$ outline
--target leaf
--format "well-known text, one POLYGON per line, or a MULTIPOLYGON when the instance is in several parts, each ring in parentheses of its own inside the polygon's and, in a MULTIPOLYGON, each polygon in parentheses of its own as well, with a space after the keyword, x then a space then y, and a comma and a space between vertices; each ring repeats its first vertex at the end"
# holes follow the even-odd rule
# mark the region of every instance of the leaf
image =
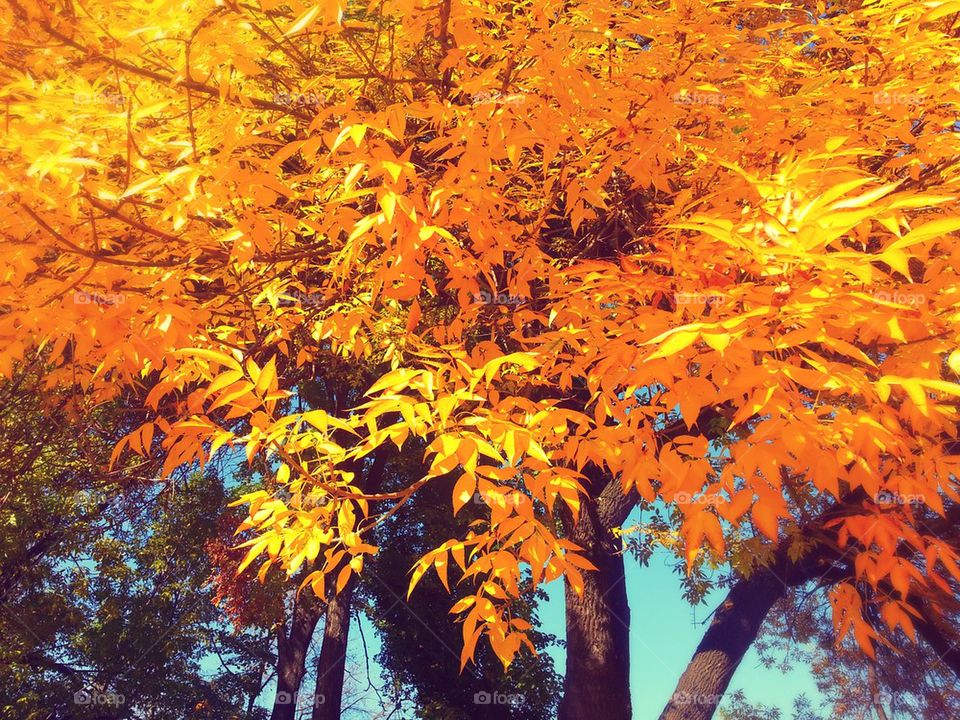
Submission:
POLYGON ((288 37, 293 35, 307 27, 318 15, 322 8, 322 4, 317 3, 311 6, 298 17, 283 34, 288 37))
POLYGON ((722 332, 717 333, 703 332, 701 336, 705 343, 710 347, 718 352, 723 353, 729 345, 732 338, 730 333, 722 332))
POLYGON ((240 575, 256 558, 264 552, 271 539, 271 535, 265 535, 241 546, 250 545, 250 548, 236 570, 236 575, 240 575))
POLYGON ((845 136, 836 136, 829 138, 825 144, 826 149, 828 152, 832 152, 838 149, 844 142, 848 138, 845 136))
POLYGON ((771 504, 762 500, 758 500, 754 505, 751 512, 753 521, 759 531, 769 539, 775 542, 778 538, 778 513, 775 507, 771 504))
POLYGON ((430 568, 432 561, 429 553, 425 557, 420 559, 414 566, 406 597, 409 599, 413 591, 426 571, 430 568))
POLYGON ((186 348, 184 349, 175 351, 173 355, 182 356, 191 356, 198 357, 212 361, 229 368, 242 372, 242 368, 238 362, 233 358, 223 353, 209 349, 199 348, 186 348))
POLYGON ((269 390, 275 389, 277 384, 276 359, 274 355, 261 370, 257 379, 255 388, 257 393, 263 395, 269 390))
POLYGON ((487 362, 482 369, 481 373, 487 383, 491 382, 494 375, 505 365, 510 364, 514 364, 525 370, 531 370, 539 367, 540 363, 537 359, 525 353, 516 352, 506 355, 497 357, 487 362))
POLYGON ((912 230, 901 238, 895 241, 885 249, 884 253, 912 246, 936 237, 940 237, 960 229, 960 217, 948 217, 935 220, 926 223, 912 230))
POLYGON ((459 510, 470 501, 472 501, 477 490, 477 478, 471 473, 464 473, 459 477, 454 486, 453 491, 453 509, 454 515, 458 514, 459 510))
POLYGON ((960 349, 954 349, 950 354, 947 360, 947 363, 950 370, 956 374, 960 375, 960 349))
POLYGON ((349 581, 353 570, 351 566, 347 564, 339 571, 336 583, 336 592, 337 594, 341 593, 349 581))
MULTIPOLYGON (((658 350, 647 357, 647 360, 669 357, 677 354, 693 344, 700 335, 699 329, 687 329, 679 328, 668 333, 666 338, 661 342, 658 350)), ((643 344, 650 344, 658 342, 658 338, 648 341, 643 344)))

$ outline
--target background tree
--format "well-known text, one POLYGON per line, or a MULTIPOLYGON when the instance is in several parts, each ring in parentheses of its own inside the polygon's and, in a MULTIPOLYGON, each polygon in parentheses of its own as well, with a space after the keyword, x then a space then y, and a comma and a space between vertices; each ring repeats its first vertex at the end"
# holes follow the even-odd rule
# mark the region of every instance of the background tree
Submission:
POLYGON ((261 691, 264 669, 272 666, 266 631, 234 632, 214 605, 208 581, 213 566, 204 543, 217 537, 217 528, 233 531, 221 522, 229 495, 216 474, 187 474, 164 486, 149 475, 157 466, 150 461, 106 470, 115 441, 130 431, 132 404, 86 409, 73 393, 45 393, 36 383, 36 373, 26 373, 0 385, 4 400, 0 413, 3 489, 0 565, 3 587, 1 625, 5 640, 0 668, 0 716, 14 718, 203 718, 264 717, 253 703, 261 691))
MULTIPOLYGON (((531 624, 531 638, 539 654, 522 656, 505 671, 500 661, 489 649, 479 649, 475 665, 460 672, 458 647, 462 633, 449 612, 451 593, 454 601, 467 596, 453 568, 448 576, 449 591, 438 577, 427 577, 408 598, 409 569, 424 552, 458 533, 482 514, 483 497, 479 494, 452 520, 448 506, 453 479, 427 487, 380 528, 383 548, 372 561, 359 593, 369 604, 366 610, 380 634, 382 645, 376 659, 394 685, 396 697, 410 700, 416 717, 431 720, 464 720, 474 718, 554 718, 562 685, 545 650, 558 641, 538 630, 537 600, 542 599, 543 592, 530 593, 517 615, 531 624)), ((419 464, 407 461, 407 472, 419 473, 419 464)))

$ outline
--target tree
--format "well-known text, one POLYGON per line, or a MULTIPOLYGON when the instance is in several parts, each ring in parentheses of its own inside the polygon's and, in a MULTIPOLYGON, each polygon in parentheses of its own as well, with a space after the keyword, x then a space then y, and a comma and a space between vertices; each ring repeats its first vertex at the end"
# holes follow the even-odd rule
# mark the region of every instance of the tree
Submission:
MULTIPOLYGON (((781 610, 773 615, 784 640, 808 642, 815 638, 821 652, 835 665, 847 669, 848 680, 834 683, 825 678, 824 684, 837 699, 836 711, 846 715, 858 704, 867 715, 884 713, 882 697, 897 697, 897 711, 910 706, 917 712, 928 709, 935 717, 944 713, 952 695, 935 689, 960 679, 960 658, 954 648, 960 640, 956 615, 956 583, 951 577, 908 598, 905 592, 899 605, 892 600, 897 590, 892 581, 882 581, 874 588, 858 567, 851 550, 837 547, 828 528, 842 516, 860 512, 855 502, 866 500, 861 492, 847 498, 847 506, 834 507, 802 526, 787 527, 791 542, 780 547, 772 561, 757 561, 758 552, 749 552, 750 563, 732 579, 730 592, 715 612, 712 621, 661 718, 710 718, 749 645, 756 642, 767 614, 780 606, 781 610), (875 653, 866 658, 837 643, 837 652, 827 651, 837 626, 836 612, 831 626, 820 611, 836 604, 836 592, 850 585, 871 601, 864 612, 867 631, 878 641, 881 663, 875 653), (795 605, 798 591, 821 600, 823 604, 795 605), (849 680, 863 675, 861 685, 849 680), (690 696, 702 699, 691 707, 690 696), (793 612, 783 612, 786 604, 793 612)), ((948 502, 942 517, 920 506, 914 509, 915 517, 929 535, 950 547, 957 548, 958 506, 948 502)), ((900 573, 923 571, 926 560, 922 555, 899 549, 897 559, 900 573)), ((892 512, 903 499, 885 496, 870 503, 880 511, 892 512)), ((822 672, 826 659, 806 651, 815 666, 822 672)), ((767 638, 776 637, 776 631, 767 631, 767 638)), ((760 648, 770 647, 769 638, 760 648)))
POLYGON ((14 718, 180 718, 188 716, 213 720, 239 717, 237 709, 246 709, 247 720, 264 717, 253 705, 262 688, 263 668, 271 664, 265 632, 235 632, 215 608, 207 583, 212 567, 203 542, 215 535, 228 496, 216 474, 186 476, 165 487, 149 480, 150 462, 105 471, 113 443, 129 430, 128 407, 106 406, 85 412, 68 393, 43 394, 35 384, 36 372, 0 384, 5 400, 0 415, 0 445, 3 449, 3 521, 0 525, 3 589, 1 627, 5 640, 0 667, 0 716, 14 718))
POLYGON ((463 621, 463 662, 473 657, 481 636, 506 663, 530 640, 511 608, 532 585, 564 577, 570 609, 589 617, 611 662, 569 663, 562 716, 630 717, 623 652, 604 592, 625 612, 617 545, 608 534, 638 499, 672 505, 689 567, 726 551, 747 525, 757 557, 776 557, 807 515, 862 492, 867 498, 826 528, 854 565, 856 582, 840 582, 832 593, 836 629, 872 655, 878 634, 866 618, 875 610, 903 628, 912 596, 940 600, 960 574, 956 549, 922 526, 906 504, 891 511, 872 497, 916 497, 935 514, 956 494, 957 370, 957 131, 951 78, 957 70, 955 2, 911 6, 894 0, 777 6, 747 1, 634 4, 442 2, 426 8, 393 0, 380 5, 200 3, 158 22, 137 1, 96 3, 80 12, 10 0, 2 13, 14 41, 5 52, 4 208, 11 227, 0 270, 0 336, 10 338, 0 369, 7 372, 45 343, 56 365, 50 384, 81 385, 96 400, 141 385, 155 413, 116 450, 146 454, 156 434, 169 472, 232 443, 276 460, 276 482, 291 494, 252 493, 245 528, 257 533, 244 560, 298 574, 322 598, 348 588, 376 547, 368 539, 419 490, 454 472, 454 514, 476 493, 499 498, 479 524, 424 554, 411 579, 456 565, 475 591, 456 604, 463 621), (288 395, 323 352, 386 367, 359 406, 297 412, 288 395), (362 487, 362 468, 382 447, 423 440, 426 472, 402 490, 378 492, 362 487))
MULTIPOLYGON (((453 521, 448 507, 453 478, 426 487, 379 529, 382 550, 374 557, 357 592, 369 603, 367 611, 381 636, 381 650, 376 659, 392 682, 396 699, 411 702, 417 717, 432 720, 515 718, 547 720, 554 717, 562 686, 546 650, 555 640, 532 628, 531 639, 540 654, 520 657, 505 673, 500 662, 488 648, 479 648, 475 666, 459 674, 457 658, 460 632, 449 612, 451 599, 459 601, 469 593, 451 577, 446 588, 439 577, 426 576, 411 595, 405 598, 410 568, 420 556, 483 515, 484 498, 478 493, 453 521)), ((423 471, 409 456, 404 468, 395 470, 388 486, 403 486, 410 479, 402 475, 423 471)), ((519 617, 537 628, 537 597, 525 596, 519 617)))
MULTIPOLYGON (((755 706, 748 703, 742 691, 737 691, 730 696, 730 708, 721 709, 718 717, 722 720, 781 720, 782 715, 778 709, 760 705, 755 706)), ((791 720, 820 720, 817 716, 812 713, 809 703, 802 695, 795 700, 791 720)))
MULTIPOLYGON (((770 657, 775 648, 790 644, 795 661, 809 665, 827 704, 827 714, 856 718, 938 718, 955 716, 960 710, 957 674, 944 659, 942 648, 934 648, 920 636, 920 642, 913 642, 908 635, 899 633, 888 636, 891 645, 878 644, 876 661, 864 656, 853 643, 846 642, 836 647, 829 618, 830 605, 822 591, 816 595, 791 593, 774 610, 774 616, 757 644, 762 656, 770 657), (791 630, 785 631, 784 622, 790 622, 791 630)), ((958 627, 955 615, 950 622, 951 628, 958 627)), ((882 626, 882 619, 871 618, 878 627, 882 626)))

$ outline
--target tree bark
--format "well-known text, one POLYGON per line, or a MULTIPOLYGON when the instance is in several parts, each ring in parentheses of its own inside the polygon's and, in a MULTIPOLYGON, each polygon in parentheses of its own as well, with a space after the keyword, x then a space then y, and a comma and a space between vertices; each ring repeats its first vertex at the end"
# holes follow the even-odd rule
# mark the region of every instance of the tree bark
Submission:
POLYGON ((612 526, 604 522, 594 500, 588 500, 582 506, 579 521, 575 527, 570 516, 563 518, 567 537, 584 549, 584 555, 598 570, 583 572, 583 593, 578 595, 567 580, 565 596, 567 647, 563 697, 559 707, 558 720, 585 720, 590 717, 606 720, 632 720, 629 680, 629 632, 630 616, 625 583, 624 566, 621 543, 608 529, 612 526))
POLYGON ((281 628, 278 637, 277 687, 271 720, 295 720, 298 696, 305 671, 305 661, 315 629, 322 612, 322 604, 310 589, 306 589, 296 597, 288 634, 285 628, 281 628))
MULTIPOLYGON (((311 720, 339 720, 342 712, 342 705, 346 658, 349 635, 352 598, 358 579, 356 573, 352 575, 342 590, 326 603, 324 633, 317 665, 317 674, 312 702, 311 720)), ((362 487, 368 492, 376 492, 382 486, 388 458, 387 449, 381 448, 375 455, 362 481, 362 487)), ((354 472, 363 472, 363 461, 354 466, 354 472)))
POLYGON ((717 610, 710 625, 676 687, 675 691, 661 715, 659 720, 710 720, 742 658, 755 639, 766 616, 775 603, 784 595, 786 588, 777 576, 766 570, 759 570, 754 576, 737 582, 717 610))
POLYGON ((341 716, 346 657, 349 635, 351 602, 356 578, 351 577, 350 581, 327 605, 323 640, 317 666, 317 676, 313 701, 312 720, 339 720, 341 716))
POLYGON ((867 667, 868 682, 872 700, 872 706, 877 716, 877 720, 888 720, 888 718, 883 703, 883 699, 881 694, 874 664, 870 663, 867 667))
POLYGON ((912 619, 918 634, 933 650, 938 656, 938 660, 948 667, 960 678, 960 643, 955 632, 948 628, 943 627, 941 623, 937 622, 936 616, 926 604, 922 603, 919 607, 914 606, 920 613, 922 617, 912 619))

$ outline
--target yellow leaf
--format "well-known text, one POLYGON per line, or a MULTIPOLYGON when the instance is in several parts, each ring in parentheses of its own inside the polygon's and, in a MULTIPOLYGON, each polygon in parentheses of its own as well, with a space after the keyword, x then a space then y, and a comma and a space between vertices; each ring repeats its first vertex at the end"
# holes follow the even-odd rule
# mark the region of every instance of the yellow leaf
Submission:
POLYGON ((297 18, 291 26, 284 33, 285 36, 290 36, 298 32, 303 29, 314 20, 321 10, 322 4, 315 4, 309 8, 297 18))
POLYGON ((174 355, 194 356, 214 361, 224 366, 229 367, 235 370, 242 371, 241 365, 232 357, 224 353, 208 349, 200 348, 188 348, 186 349, 174 351, 174 355))
POLYGON ((380 205, 388 222, 392 222, 394 216, 397 199, 397 197, 393 192, 387 191, 379 200, 380 205))
POLYGON ((403 171, 403 165, 392 161, 383 161, 381 166, 386 170, 393 180, 396 183, 403 171))
POLYGON ((847 138, 846 136, 835 136, 828 139, 825 145, 827 151, 832 152, 842 145, 847 138))
POLYGON ((236 571, 236 575, 240 575, 252 562, 257 557, 266 549, 271 539, 271 535, 264 535, 248 543, 244 543, 241 547, 249 544, 250 548, 244 558, 239 565, 236 571))
POLYGON ((356 163, 347 174, 344 181, 344 186, 347 191, 352 190, 356 180, 365 167, 364 163, 356 163))
POLYGON ((489 383, 500 368, 506 364, 515 364, 526 370, 531 370, 539 366, 541 362, 526 353, 517 352, 494 358, 486 363, 481 371, 485 380, 489 383))
POLYGON ((368 126, 364 124, 359 124, 350 126, 349 133, 358 149, 364 137, 368 128, 368 126))
POLYGON ((275 364, 276 356, 273 356, 261 370, 256 382, 256 391, 262 395, 276 387, 277 376, 275 364))
POLYGON ((886 248, 884 253, 917 244, 933 238, 942 236, 960 229, 960 217, 950 217, 934 220, 912 230, 886 248))
POLYGON ((960 349, 955 349, 957 350, 952 351, 947 360, 948 367, 955 373, 960 374, 960 349))
POLYGON ((681 330, 672 334, 660 345, 659 349, 647 358, 649 360, 659 358, 664 358, 678 353, 685 349, 694 343, 700 335, 700 330, 681 330))
POLYGON ((731 335, 728 333, 712 333, 704 332, 702 334, 702 338, 707 345, 718 352, 722 353, 727 348, 731 341, 731 335))
POLYGON ((452 501, 454 514, 456 515, 462 507, 472 500, 476 492, 477 484, 477 480, 475 476, 469 473, 464 473, 456 482, 453 489, 453 494, 452 501))

